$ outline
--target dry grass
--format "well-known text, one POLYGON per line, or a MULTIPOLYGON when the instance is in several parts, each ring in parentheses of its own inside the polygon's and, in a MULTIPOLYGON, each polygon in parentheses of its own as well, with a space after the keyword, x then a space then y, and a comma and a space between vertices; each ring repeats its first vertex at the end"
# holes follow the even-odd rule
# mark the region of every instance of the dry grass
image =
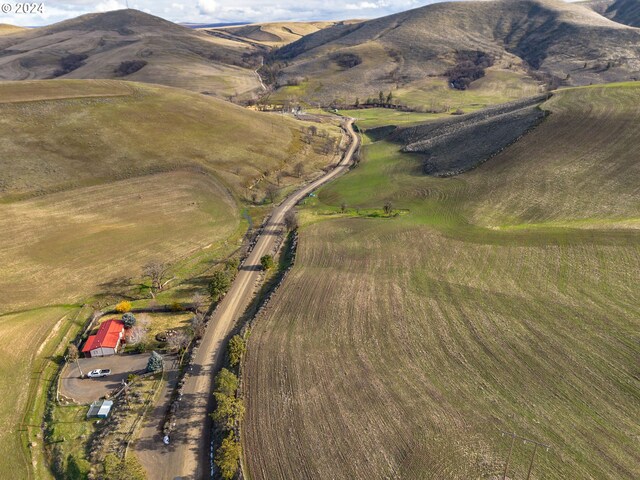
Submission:
MULTIPOLYGON (((31 388, 35 389, 40 378, 39 374, 41 366, 45 361, 44 356, 50 354, 51 347, 55 348, 58 345, 48 345, 46 340, 56 336, 51 333, 65 327, 64 323, 68 322, 73 313, 73 309, 65 307, 50 308, 0 316, 0 390, 4 393, 0 398, 0 454, 2 458, 0 465, 0 478, 27 478, 26 469, 30 468, 41 472, 44 465, 31 463, 31 459, 27 456, 21 440, 22 431, 28 429, 40 434, 37 448, 41 448, 40 418, 27 419, 27 425, 22 424, 31 388)), ((37 391, 41 395, 46 395, 45 391, 37 391)))
MULTIPOLYGON (((397 153, 397 147, 382 143, 367 146, 365 161, 356 170, 319 192, 322 204, 304 217, 338 208, 342 202, 363 208, 382 205, 387 199, 411 212, 394 220, 349 218, 312 224, 303 230, 295 268, 271 303, 272 309, 257 321, 251 335, 246 367, 247 417, 243 435, 250 478, 491 478, 500 474, 509 444, 498 432, 501 427, 553 445, 550 452, 539 451, 532 478, 634 479, 640 476, 636 413, 640 401, 637 371, 640 300, 636 277, 640 267, 640 239, 632 224, 607 224, 603 219, 638 218, 637 161, 630 152, 637 151, 638 86, 563 91, 548 104, 555 113, 537 131, 474 172, 450 180, 422 177, 416 159, 397 153), (482 228, 513 211, 517 220, 505 231, 482 228), (521 215, 521 206, 535 201, 539 207, 535 216, 521 215), (581 221, 591 228, 560 228, 581 221)), ((532 447, 518 443, 514 452, 510 478, 525 478, 532 447)))
POLYGON ((236 37, 270 47, 280 47, 296 41, 305 36, 335 25, 337 22, 326 21, 324 22, 275 22, 228 27, 213 29, 225 32, 236 37))
POLYGON ((0 24, 0 35, 7 35, 23 31, 26 28, 22 27, 8 24, 0 24))

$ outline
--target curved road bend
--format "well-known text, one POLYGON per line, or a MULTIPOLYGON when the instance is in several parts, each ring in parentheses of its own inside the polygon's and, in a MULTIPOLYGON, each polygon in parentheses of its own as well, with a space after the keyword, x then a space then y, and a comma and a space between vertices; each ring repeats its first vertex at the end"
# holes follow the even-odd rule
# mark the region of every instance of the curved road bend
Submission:
POLYGON ((223 343, 254 296, 254 291, 260 275, 260 257, 273 251, 286 213, 311 192, 348 170, 360 141, 353 128, 353 119, 348 119, 343 127, 351 138, 350 146, 339 164, 330 172, 292 194, 274 210, 258 238, 253 250, 245 261, 230 289, 211 317, 209 325, 197 352, 191 372, 186 379, 181 410, 177 415, 177 423, 172 433, 170 445, 166 446, 161 442, 160 434, 157 430, 152 442, 151 438, 141 438, 135 448, 149 475, 153 480, 192 480, 210 478, 210 441, 211 423, 207 414, 213 409, 212 385, 215 373, 223 358, 223 343))

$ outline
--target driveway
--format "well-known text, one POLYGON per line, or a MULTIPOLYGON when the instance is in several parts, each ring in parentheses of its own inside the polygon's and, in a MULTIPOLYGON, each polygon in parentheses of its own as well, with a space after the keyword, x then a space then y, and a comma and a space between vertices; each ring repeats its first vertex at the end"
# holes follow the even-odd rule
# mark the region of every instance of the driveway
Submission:
POLYGON ((149 356, 149 354, 140 354, 138 355, 118 355, 106 357, 90 358, 81 358, 76 362, 65 365, 61 375, 60 387, 59 392, 66 397, 72 399, 79 404, 89 404, 108 394, 125 380, 130 373, 139 373, 145 370, 149 356), (78 363, 80 368, 85 375, 90 371, 96 369, 112 369, 112 375, 101 378, 80 378, 78 363))

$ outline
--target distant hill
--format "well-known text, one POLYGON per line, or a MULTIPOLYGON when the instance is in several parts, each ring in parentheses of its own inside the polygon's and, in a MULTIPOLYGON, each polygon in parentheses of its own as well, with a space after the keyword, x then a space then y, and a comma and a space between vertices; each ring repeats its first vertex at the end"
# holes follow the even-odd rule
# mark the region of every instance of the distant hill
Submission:
POLYGON ((15 80, 59 78, 92 79, 122 79, 161 84, 222 96, 234 94, 247 94, 261 87, 254 71, 257 61, 251 58, 252 48, 246 44, 222 40, 139 11, 128 9, 97 14, 90 14, 45 27, 26 30, 0 37, 0 80, 15 80))
POLYGON ((15 33, 26 30, 26 28, 18 26, 8 24, 4 24, 0 23, 0 35, 7 35, 15 33))
POLYGON ((553 78, 556 85, 581 85, 631 79, 640 75, 640 31, 614 22, 580 5, 565 3, 560 0, 495 0, 439 3, 382 18, 351 25, 339 24, 307 36, 280 49, 275 58, 285 66, 278 74, 279 85, 298 84, 304 98, 312 91, 321 99, 376 95, 378 91, 413 86, 419 90, 424 79, 440 77, 455 81, 466 76, 473 80, 482 76, 485 70, 499 69, 547 80, 553 78))
POLYGON ((280 47, 296 41, 306 36, 336 25, 354 24, 359 22, 353 19, 353 21, 335 22, 278 22, 257 24, 253 24, 238 26, 226 26, 221 28, 217 28, 217 30, 238 38, 253 41, 271 47, 280 47))
POLYGON ((616 22, 627 25, 636 27, 640 27, 640 2, 637 0, 609 0, 606 6, 603 10, 601 6, 599 10, 597 5, 593 5, 596 9, 596 11, 601 10, 601 13, 608 18, 616 22))

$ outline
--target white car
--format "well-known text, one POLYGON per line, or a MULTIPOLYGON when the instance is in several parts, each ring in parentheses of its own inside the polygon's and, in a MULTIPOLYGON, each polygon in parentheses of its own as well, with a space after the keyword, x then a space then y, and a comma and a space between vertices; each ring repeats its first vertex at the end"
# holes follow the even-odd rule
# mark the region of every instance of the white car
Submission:
POLYGON ((98 378, 105 377, 111 374, 111 370, 109 369, 96 369, 91 371, 86 375, 90 378, 98 378))

